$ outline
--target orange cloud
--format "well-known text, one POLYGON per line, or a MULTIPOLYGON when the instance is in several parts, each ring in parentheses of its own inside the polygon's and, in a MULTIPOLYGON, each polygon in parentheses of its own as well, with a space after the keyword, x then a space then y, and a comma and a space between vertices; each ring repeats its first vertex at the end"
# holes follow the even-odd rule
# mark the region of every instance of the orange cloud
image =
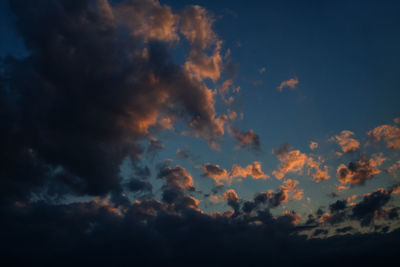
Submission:
POLYGON ((392 188, 392 189, 391 193, 394 194, 400 194, 400 185, 398 184, 396 185, 392 188))
POLYGON ((350 131, 346 130, 343 130, 340 135, 333 136, 331 140, 336 140, 336 142, 340 145, 343 152, 346 153, 354 152, 358 150, 360 145, 359 141, 358 141, 350 136, 352 136, 355 134, 354 133, 350 131))
POLYGON ((280 190, 284 193, 285 198, 281 201, 283 202, 287 202, 288 201, 290 197, 295 200, 301 200, 303 197, 304 193, 303 189, 300 189, 296 186, 300 183, 296 180, 288 179, 283 182, 284 183, 280 186, 280 190))
POLYGON ((284 87, 288 87, 292 89, 295 89, 299 82, 297 78, 291 78, 291 79, 284 81, 282 81, 280 85, 277 88, 279 92, 282 92, 284 87))
POLYGON ((244 168, 236 164, 234 164, 229 172, 218 165, 213 165, 209 163, 205 164, 201 167, 203 171, 203 176, 206 176, 212 179, 219 185, 223 185, 223 181, 224 182, 230 185, 235 178, 245 178, 249 176, 255 179, 266 179, 270 177, 262 171, 260 162, 253 162, 244 168))
POLYGON ((351 185, 364 184, 366 180, 371 179, 375 175, 381 172, 378 168, 385 160, 380 153, 379 155, 375 155, 374 154, 372 158, 368 158, 365 154, 361 159, 354 163, 350 162, 348 166, 341 164, 337 169, 337 176, 339 180, 342 184, 346 184, 350 183, 351 185))
POLYGON ((282 216, 290 218, 292 224, 295 225, 299 223, 300 221, 300 216, 299 214, 294 212, 295 211, 288 211, 286 210, 282 212, 282 216))
POLYGON ((400 149, 400 130, 398 127, 389 125, 381 125, 368 132, 368 136, 374 140, 375 141, 380 141, 382 138, 386 144, 387 147, 393 149, 400 149))
POLYGON ((202 80, 205 78, 209 78, 215 82, 219 79, 221 71, 222 59, 220 52, 222 43, 212 29, 212 25, 214 21, 204 8, 196 5, 185 8, 181 15, 180 28, 181 32, 193 47, 190 50, 188 59, 185 64, 185 68, 196 80, 202 80), (206 51, 212 46, 214 47, 211 56, 206 51))
POLYGON ((281 148, 275 152, 277 156, 281 163, 278 167, 279 168, 271 173, 278 179, 284 178, 286 174, 290 172, 302 174, 303 170, 308 167, 308 174, 311 175, 311 170, 313 170, 312 178, 316 182, 320 182, 329 179, 330 177, 328 173, 328 167, 324 166, 321 170, 321 166, 323 162, 320 158, 317 162, 311 157, 305 154, 300 152, 300 150, 295 150, 289 151, 290 147, 286 146, 281 148))
POLYGON ((393 177, 397 178, 397 172, 400 167, 400 160, 398 161, 386 169, 386 173, 387 172, 392 175, 393 175, 393 177))
POLYGON ((157 1, 147 0, 149 1, 138 1, 124 2, 116 6, 113 10, 109 9, 110 14, 114 19, 113 13, 117 14, 115 17, 118 23, 128 25, 134 36, 139 36, 143 38, 145 42, 153 40, 169 42, 178 41, 179 37, 177 32, 178 28, 179 16, 178 14, 174 14, 169 6, 162 5, 157 1))

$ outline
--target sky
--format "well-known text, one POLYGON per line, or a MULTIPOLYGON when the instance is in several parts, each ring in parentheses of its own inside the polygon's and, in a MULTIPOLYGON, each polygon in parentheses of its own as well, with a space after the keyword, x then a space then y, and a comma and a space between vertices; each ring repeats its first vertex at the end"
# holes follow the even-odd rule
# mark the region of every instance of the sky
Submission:
POLYGON ((0 199, 2 250, 7 252, 6 259, 18 265, 34 264, 47 265, 159 265, 184 266, 263 265, 373 265, 396 258, 396 241, 399 237, 400 185, 400 92, 398 82, 400 67, 400 4, 395 1, 213 1, 103 0, 66 1, 0 0, 0 148, 0 199))

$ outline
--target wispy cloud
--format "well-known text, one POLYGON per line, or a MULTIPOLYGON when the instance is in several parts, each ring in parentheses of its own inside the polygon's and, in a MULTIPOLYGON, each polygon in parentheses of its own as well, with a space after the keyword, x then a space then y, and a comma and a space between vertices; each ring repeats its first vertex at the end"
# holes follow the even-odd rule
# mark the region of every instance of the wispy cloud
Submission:
POLYGON ((288 80, 284 81, 282 81, 280 85, 277 88, 279 92, 282 92, 285 87, 290 87, 288 88, 294 89, 296 88, 299 82, 298 78, 296 77, 297 78, 292 78, 288 80))

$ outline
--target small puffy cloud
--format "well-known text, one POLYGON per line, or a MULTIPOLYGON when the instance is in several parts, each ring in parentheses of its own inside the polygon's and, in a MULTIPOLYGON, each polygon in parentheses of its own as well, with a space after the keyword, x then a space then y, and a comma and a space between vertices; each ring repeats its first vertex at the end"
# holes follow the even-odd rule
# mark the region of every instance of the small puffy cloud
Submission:
POLYGON ((232 207, 236 213, 238 211, 240 207, 239 198, 237 194, 234 189, 230 189, 226 191, 223 196, 224 199, 227 200, 228 205, 232 207))
POLYGON ((229 91, 229 87, 233 85, 233 81, 228 79, 229 80, 224 81, 221 86, 220 89, 220 93, 223 94, 227 93, 229 91))
POLYGON ((259 69, 259 73, 262 74, 266 72, 266 68, 264 67, 263 67, 259 69))
POLYGON ((285 87, 288 87, 292 89, 295 89, 299 82, 297 78, 291 78, 291 79, 284 81, 282 81, 280 85, 277 88, 279 92, 282 92, 285 87))
POLYGON ((284 219, 287 220, 293 225, 295 225, 299 223, 300 221, 300 214, 297 213, 293 211, 289 211, 285 210, 286 211, 283 211, 281 216, 277 219, 280 220, 284 219))
POLYGON ((400 124, 400 118, 398 117, 393 119, 394 123, 399 124, 400 124))
POLYGON ((368 132, 368 136, 373 140, 375 141, 379 141, 383 140, 386 144, 387 147, 393 149, 400 149, 400 128, 396 127, 397 126, 385 125, 381 125, 368 132))
POLYGON ((400 184, 397 184, 393 186, 391 190, 391 193, 394 194, 400 194, 400 184))
POLYGON ((311 150, 314 150, 318 148, 319 146, 319 144, 317 142, 311 141, 309 146, 311 150))
POLYGON ((358 150, 360 145, 359 141, 358 141, 350 136, 352 136, 355 134, 354 133, 350 131, 346 130, 343 130, 340 135, 337 135, 331 138, 330 140, 335 141, 339 144, 341 148, 344 153, 349 153, 354 152, 358 150))
POLYGON ((300 152, 300 150, 290 150, 291 148, 288 144, 281 146, 277 151, 273 151, 278 158, 281 163, 278 167, 278 169, 273 171, 273 175, 278 179, 284 178, 287 173, 295 173, 302 174, 304 169, 307 169, 307 174, 310 175, 312 171, 312 176, 315 182, 320 182, 329 179, 328 169, 327 165, 321 168, 323 161, 322 159, 314 160, 312 157, 300 152))
POLYGON ((217 164, 218 165, 213 165, 209 163, 206 163, 201 167, 203 171, 203 176, 206 176, 214 180, 217 184, 218 185, 223 185, 222 181, 230 181, 228 173, 228 171, 222 168, 217 164))
POLYGON ((231 184, 235 177, 240 179, 249 176, 255 179, 266 179, 270 177, 262 171, 261 167, 261 163, 256 161, 243 168, 240 165, 234 164, 229 172, 225 169, 222 168, 218 165, 213 165, 209 163, 205 164, 201 167, 203 171, 203 176, 206 176, 212 179, 219 185, 223 185, 223 181, 228 184, 231 184))
POLYGON ((190 173, 184 168, 178 165, 176 167, 172 168, 168 166, 162 168, 159 173, 158 177, 166 180, 165 188, 166 187, 171 188, 175 188, 181 190, 193 190, 193 179, 190 173))
POLYGON ((249 165, 244 168, 238 165, 234 164, 231 169, 230 174, 231 177, 241 177, 245 178, 248 176, 250 176, 255 179, 266 179, 270 177, 262 171, 260 162, 255 161, 249 165))
POLYGON ((400 168, 400 160, 396 162, 387 168, 385 171, 390 174, 394 177, 397 178, 397 173, 400 168))
POLYGON ((257 151, 260 150, 260 139, 258 135, 251 129, 249 131, 245 132, 243 132, 237 129, 235 129, 234 131, 233 129, 233 134, 234 138, 238 141, 241 147, 243 148, 247 147, 257 151))
POLYGON ((369 179, 382 172, 378 168, 385 160, 381 154, 377 155, 375 154, 370 158, 366 155, 362 156, 358 161, 349 163, 348 166, 341 164, 337 169, 337 176, 339 180, 342 184, 350 184, 351 186, 358 185, 362 185, 369 179))

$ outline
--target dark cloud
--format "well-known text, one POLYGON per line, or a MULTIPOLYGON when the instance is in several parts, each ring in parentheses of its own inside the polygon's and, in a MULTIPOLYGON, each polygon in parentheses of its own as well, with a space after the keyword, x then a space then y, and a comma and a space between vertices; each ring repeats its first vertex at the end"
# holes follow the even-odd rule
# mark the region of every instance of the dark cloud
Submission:
POLYGON ((154 158, 159 151, 163 150, 165 146, 164 145, 161 141, 156 139, 157 138, 150 138, 150 140, 147 148, 147 152, 151 159, 155 159, 154 158))
POLYGON ((330 232, 328 230, 324 229, 316 229, 313 234, 313 236, 316 236, 314 237, 322 235, 326 235, 330 232))
MULTIPOLYGON (((169 213, 166 205, 156 201, 149 201, 132 204, 125 212, 123 217, 109 204, 98 201, 53 206, 42 202, 11 208, 4 213, 5 217, 1 222, 2 244, 3 261, 11 262, 15 265, 31 265, 54 266, 55 261, 59 266, 104 265, 125 265, 132 262, 142 266, 154 265, 185 266, 191 261, 196 266, 263 265, 267 256, 269 264, 288 266, 294 265, 329 266, 362 264, 368 266, 380 263, 382 259, 389 260, 397 258, 397 244, 400 232, 396 231, 389 234, 360 234, 349 236, 307 240, 295 234, 293 226, 278 223, 267 211, 259 212, 258 218, 263 224, 249 224, 242 218, 231 219, 223 216, 214 217, 194 211, 176 215, 169 213)), ((316 234, 327 234, 323 229, 316 234)))
POLYGON ((244 212, 249 213, 258 208, 262 205, 265 205, 270 208, 274 208, 279 206, 283 202, 287 202, 291 196, 295 200, 300 200, 303 196, 303 189, 297 189, 298 181, 290 179, 286 179, 277 191, 270 190, 266 192, 261 192, 256 194, 253 201, 246 201, 242 208, 244 212))
POLYGON ((356 219, 360 221, 361 226, 366 226, 370 225, 373 220, 375 212, 380 211, 385 204, 389 201, 391 197, 390 192, 389 192, 381 188, 376 191, 372 193, 365 195, 363 199, 357 204, 352 208, 352 218, 356 219))
MULTIPOLYGON (((138 141, 148 137, 150 132, 160 128, 161 120, 173 117, 186 121, 190 131, 212 143, 223 133, 223 122, 217 119, 211 92, 202 82, 193 78, 184 67, 174 64, 170 52, 171 43, 177 42, 176 20, 178 15, 174 15, 169 7, 160 5, 157 1, 125 1, 114 7, 104 0, 64 1, 10 1, 10 6, 16 17, 18 31, 24 40, 29 53, 29 57, 19 60, 10 59, 2 60, 2 73, 0 93, 1 114, 7 114, 2 122, 0 159, 2 198, 18 199, 29 196, 32 191, 46 186, 51 187, 53 195, 67 192, 76 194, 103 195, 120 187, 119 167, 124 159, 130 158, 135 162, 143 151, 138 141), (133 16, 126 18, 121 10, 129 11, 133 16)), ((161 147, 159 143, 152 141, 150 149, 161 147)), ((194 46, 202 41, 200 36, 192 42, 194 46)), ((201 19, 207 19, 207 14, 203 12, 201 19)), ((202 50, 201 55, 206 55, 207 47, 202 50)), ((186 24, 190 25, 190 18, 186 17, 186 24)), ((210 46, 215 39, 207 40, 210 46)))
POLYGON ((152 187, 151 183, 137 179, 133 178, 126 184, 126 186, 128 190, 133 192, 140 191, 152 191, 152 187))
POLYGON ((343 210, 345 209, 347 205, 347 201, 345 200, 337 200, 337 201, 329 206, 329 208, 331 212, 335 212, 338 211, 343 210))
POLYGON ((347 226, 345 227, 336 229, 335 232, 338 233, 345 233, 350 231, 354 229, 353 228, 352 226, 347 226))
POLYGON ((227 201, 227 203, 235 212, 236 213, 239 211, 240 207, 239 198, 237 194, 234 190, 230 189, 224 193, 224 197, 227 201))

